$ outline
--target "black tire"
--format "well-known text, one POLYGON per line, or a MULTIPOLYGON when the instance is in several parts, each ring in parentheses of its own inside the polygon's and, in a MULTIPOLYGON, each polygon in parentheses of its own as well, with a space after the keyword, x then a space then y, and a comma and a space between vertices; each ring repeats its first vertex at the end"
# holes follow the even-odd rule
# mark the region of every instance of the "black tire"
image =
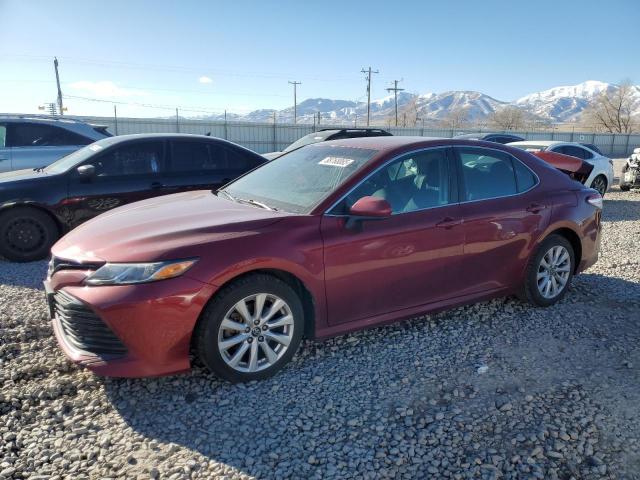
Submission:
POLYGON ((14 207, 0 214, 0 254, 10 261, 19 262, 28 262, 42 259, 48 257, 51 247, 59 237, 59 229, 53 218, 43 211, 30 207, 14 207))
POLYGON ((592 182, 590 188, 594 189, 599 192, 602 197, 604 197, 606 193, 608 186, 608 182, 605 176, 603 175, 597 175, 592 182))
MULTIPOLYGON (((222 288, 212 299, 203 312, 195 329, 193 342, 195 353, 208 369, 218 376, 233 383, 265 379, 275 374, 287 364, 296 352, 302 339, 305 321, 302 303, 298 295, 290 285, 276 277, 266 274, 254 274, 242 278, 222 288), (293 317, 293 331, 291 335, 290 342, 278 360, 261 370, 253 372, 242 372, 228 365, 218 344, 218 337, 224 318, 234 307, 241 300, 260 293, 277 296, 285 302, 293 317)), ((258 342, 255 348, 261 352, 263 363, 267 357, 258 342)), ((255 336, 256 341, 260 338, 266 338, 255 336)))
POLYGON ((527 267, 524 286, 524 298, 530 303, 536 306, 546 307, 554 304, 563 298, 570 286, 575 269, 575 254, 570 242, 564 236, 557 234, 553 234, 548 237, 540 244, 535 253, 530 259, 527 267), (538 286, 538 273, 543 257, 555 246, 560 246, 565 248, 569 254, 569 267, 568 278, 563 288, 557 295, 552 298, 548 298, 542 295, 538 286))

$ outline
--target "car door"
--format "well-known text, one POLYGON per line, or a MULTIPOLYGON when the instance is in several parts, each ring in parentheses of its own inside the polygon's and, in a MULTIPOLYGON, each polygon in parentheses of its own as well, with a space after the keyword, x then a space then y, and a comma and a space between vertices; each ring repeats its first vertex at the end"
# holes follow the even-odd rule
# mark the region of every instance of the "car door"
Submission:
POLYGON ((7 139, 7 129, 6 124, 0 123, 0 173, 10 171, 12 170, 11 165, 11 150, 8 146, 6 141, 7 139))
POLYGON ((387 163, 364 180, 322 218, 321 227, 324 249, 326 296, 330 325, 359 320, 434 302, 455 296, 463 252, 463 233, 454 172, 448 148, 434 148, 408 154, 387 163), (362 197, 371 195, 381 197, 389 202, 393 212, 390 217, 380 220, 363 221, 354 227, 348 227, 345 220, 349 207, 362 197))
POLYGON ((528 258, 529 247, 548 225, 551 205, 540 188, 535 188, 538 183, 537 176, 519 160, 504 151, 472 147, 454 147, 458 163, 464 236, 464 268, 459 280, 460 291, 465 295, 510 288, 520 281, 528 258))
POLYGON ((35 168, 48 165, 60 158, 92 142, 92 140, 59 127, 33 122, 16 122, 8 124, 7 139, 8 143, 11 148, 11 170, 17 170, 35 168))
POLYGON ((69 197, 65 203, 67 211, 68 223, 74 226, 113 208, 130 203, 163 194, 160 179, 165 167, 165 140, 137 140, 117 144, 103 152, 99 153, 84 162, 81 166, 91 165, 96 169, 93 175, 81 175, 76 167, 69 172, 69 197))

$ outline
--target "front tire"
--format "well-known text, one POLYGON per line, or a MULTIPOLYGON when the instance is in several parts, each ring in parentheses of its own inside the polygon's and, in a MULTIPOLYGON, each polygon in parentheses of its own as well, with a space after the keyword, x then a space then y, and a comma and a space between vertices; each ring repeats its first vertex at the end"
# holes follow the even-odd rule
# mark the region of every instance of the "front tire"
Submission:
POLYGON ((301 299, 291 286, 278 278, 267 274, 255 274, 240 279, 223 288, 213 299, 204 311, 194 334, 194 342, 196 353, 202 362, 214 373, 220 377, 234 383, 265 379, 275 374, 289 362, 299 347, 304 329, 304 314, 301 299))
POLYGON ((606 178, 602 175, 599 175, 594 178, 590 187, 591 188, 597 191, 603 198, 608 188, 608 183, 606 178))
POLYGON ((563 298, 570 285, 575 269, 575 256, 573 248, 566 238, 558 234, 554 234, 545 239, 540 245, 528 264, 524 288, 525 297, 531 304, 544 307, 552 305, 563 298))
POLYGON ((19 262, 28 262, 42 259, 48 257, 51 247, 59 237, 59 230, 54 220, 45 212, 29 207, 16 207, 8 210, 0 215, 0 254, 10 261, 19 262))

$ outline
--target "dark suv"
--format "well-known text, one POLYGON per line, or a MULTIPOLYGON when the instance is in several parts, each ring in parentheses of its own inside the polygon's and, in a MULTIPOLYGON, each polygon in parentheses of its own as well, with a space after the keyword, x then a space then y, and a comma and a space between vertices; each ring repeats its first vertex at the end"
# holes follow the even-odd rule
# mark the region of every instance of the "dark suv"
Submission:
POLYGON ((280 152, 273 152, 262 155, 270 161, 286 153, 306 145, 320 142, 327 141, 351 138, 374 137, 383 136, 393 136, 389 131, 377 128, 345 128, 341 129, 331 128, 326 128, 304 136, 294 142, 280 152))
POLYGON ((87 123, 76 119, 61 117, 53 117, 10 115, 0 115, 0 172, 40 167, 48 165, 60 158, 98 140, 111 136, 106 127, 87 123))
POLYGON ((91 144, 70 154, 47 167, 24 170, 0 174, 0 255, 14 261, 30 261, 46 257, 52 244, 64 233, 85 221, 115 207, 151 197, 188 190, 216 189, 266 161, 263 157, 249 150, 225 140, 204 136, 180 134, 146 134, 110 137, 91 144))

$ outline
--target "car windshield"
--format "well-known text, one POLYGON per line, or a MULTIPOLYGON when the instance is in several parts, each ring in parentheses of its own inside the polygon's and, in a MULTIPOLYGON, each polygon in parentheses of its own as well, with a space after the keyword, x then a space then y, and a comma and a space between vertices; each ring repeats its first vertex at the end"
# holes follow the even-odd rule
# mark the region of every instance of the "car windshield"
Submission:
POLYGON ((93 143, 71 153, 55 161, 45 168, 45 171, 51 173, 56 174, 65 172, 88 159, 96 153, 101 151, 113 142, 112 137, 107 138, 93 143))
POLYGON ((302 137, 296 141, 291 144, 282 151, 289 152, 298 148, 311 144, 320 142, 326 140, 327 137, 333 133, 333 131, 323 131, 310 134, 302 137))
POLYGON ((318 144, 304 147, 282 156, 268 163, 240 178, 220 191, 238 201, 250 201, 255 204, 295 213, 308 213, 376 154, 376 150, 318 144))
POLYGON ((532 143, 522 144, 524 143, 509 143, 508 146, 510 146, 531 152, 544 151, 548 148, 548 145, 543 145, 532 143))

